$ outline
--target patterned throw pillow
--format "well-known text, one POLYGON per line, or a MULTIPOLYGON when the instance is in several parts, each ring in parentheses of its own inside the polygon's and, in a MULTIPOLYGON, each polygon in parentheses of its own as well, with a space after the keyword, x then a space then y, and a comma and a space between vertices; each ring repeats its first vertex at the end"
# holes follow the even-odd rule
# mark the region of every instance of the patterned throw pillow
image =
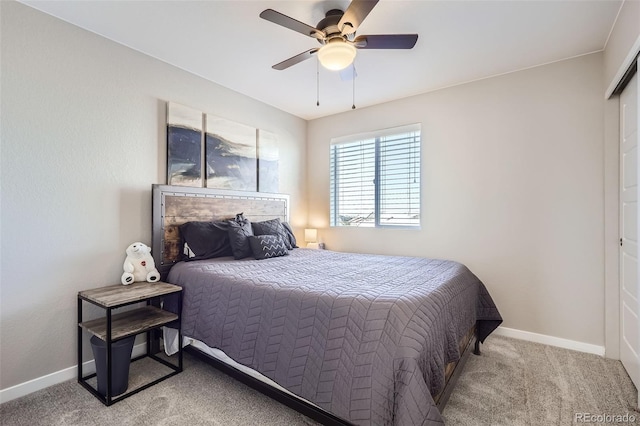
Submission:
POLYGON ((259 222, 253 222, 252 225, 253 235, 273 235, 280 236, 286 247, 289 250, 293 249, 287 232, 285 228, 278 217, 275 219, 259 222))
POLYGON ((249 237, 250 244, 255 258, 259 260, 288 255, 288 250, 283 239, 279 236, 273 235, 261 235, 259 236, 253 236, 249 237))

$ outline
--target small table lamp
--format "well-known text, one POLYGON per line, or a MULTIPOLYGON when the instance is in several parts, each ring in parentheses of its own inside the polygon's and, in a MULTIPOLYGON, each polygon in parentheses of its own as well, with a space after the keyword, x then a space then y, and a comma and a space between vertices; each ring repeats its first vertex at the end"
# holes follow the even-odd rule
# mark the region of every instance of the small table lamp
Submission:
POLYGON ((305 229, 305 242, 307 242, 307 248, 319 249, 319 245, 317 241, 317 229, 305 229))

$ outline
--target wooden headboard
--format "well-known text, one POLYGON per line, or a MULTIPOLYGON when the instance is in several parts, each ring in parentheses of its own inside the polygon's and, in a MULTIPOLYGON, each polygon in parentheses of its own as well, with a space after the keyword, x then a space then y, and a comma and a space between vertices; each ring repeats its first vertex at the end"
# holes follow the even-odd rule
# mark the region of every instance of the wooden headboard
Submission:
POLYGON ((289 196, 285 194, 277 194, 237 191, 206 188, 196 188, 153 184, 152 189, 153 196, 152 211, 152 254, 158 270, 164 280, 170 269, 181 257, 182 250, 179 232, 179 225, 191 221, 204 221, 221 220, 233 218, 239 213, 243 213, 246 218, 252 221, 260 221, 277 218, 283 221, 289 221, 289 196))

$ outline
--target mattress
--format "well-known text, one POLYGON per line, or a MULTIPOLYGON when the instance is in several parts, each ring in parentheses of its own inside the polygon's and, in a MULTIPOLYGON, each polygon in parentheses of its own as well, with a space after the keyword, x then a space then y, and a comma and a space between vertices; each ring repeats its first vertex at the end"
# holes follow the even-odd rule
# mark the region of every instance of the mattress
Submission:
POLYGON ((183 335, 220 349, 236 362, 255 370, 289 391, 335 415, 358 425, 432 425, 444 423, 432 397, 441 391, 445 382, 445 365, 460 358, 458 341, 475 323, 479 339, 483 340, 503 321, 484 284, 465 266, 453 261, 412 257, 368 255, 295 248, 286 256, 264 260, 223 258, 178 263, 170 271, 168 281, 183 287, 182 327, 183 335))

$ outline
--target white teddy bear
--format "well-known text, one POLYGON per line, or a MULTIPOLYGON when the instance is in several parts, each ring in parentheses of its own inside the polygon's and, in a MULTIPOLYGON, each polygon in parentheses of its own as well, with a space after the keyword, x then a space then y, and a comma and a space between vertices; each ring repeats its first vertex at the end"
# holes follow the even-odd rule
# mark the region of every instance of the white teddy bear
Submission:
POLYGON ((127 256, 123 265, 124 272, 121 278, 122 285, 128 285, 134 282, 145 281, 153 283, 160 280, 160 274, 155 267, 155 263, 151 255, 151 249, 146 245, 140 242, 135 242, 128 246, 126 250, 127 256))

